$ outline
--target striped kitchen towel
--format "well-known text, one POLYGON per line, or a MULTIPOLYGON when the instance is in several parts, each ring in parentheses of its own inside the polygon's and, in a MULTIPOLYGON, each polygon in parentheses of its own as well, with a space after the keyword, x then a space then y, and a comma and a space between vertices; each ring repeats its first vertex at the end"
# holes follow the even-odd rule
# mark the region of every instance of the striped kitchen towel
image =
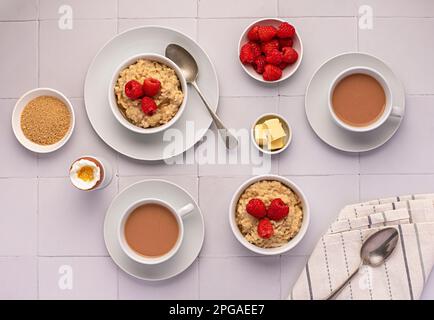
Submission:
POLYGON ((290 293, 288 299, 324 299, 337 287, 356 269, 360 262, 360 249, 363 242, 369 235, 385 226, 393 226, 397 228, 400 238, 396 249, 384 264, 376 268, 363 266, 359 273, 339 295, 336 299, 368 299, 372 300, 397 299, 418 299, 421 295, 425 283, 434 263, 434 194, 422 194, 376 200, 347 206, 342 209, 337 219, 330 227, 324 236, 319 240, 306 265, 290 293))

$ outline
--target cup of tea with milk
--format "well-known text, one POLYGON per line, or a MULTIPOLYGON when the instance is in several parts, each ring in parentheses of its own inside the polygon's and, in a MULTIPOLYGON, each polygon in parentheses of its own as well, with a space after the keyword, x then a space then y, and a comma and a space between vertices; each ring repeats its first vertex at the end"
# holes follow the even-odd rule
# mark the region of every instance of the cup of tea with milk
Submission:
POLYGON ((122 213, 118 226, 118 241, 124 253, 133 260, 144 265, 156 265, 165 262, 174 256, 178 251, 182 243, 184 236, 184 228, 183 219, 189 215, 194 209, 194 204, 188 203, 178 208, 176 208, 167 202, 160 199, 152 198, 145 198, 134 203, 122 213))
POLYGON ((328 102, 329 109, 333 119, 336 124, 347 131, 359 133, 368 132, 376 129, 386 122, 391 117, 403 117, 403 109, 393 105, 393 99, 391 90, 389 84, 379 71, 366 67, 356 67, 346 69, 336 76, 332 82, 329 89, 328 102))

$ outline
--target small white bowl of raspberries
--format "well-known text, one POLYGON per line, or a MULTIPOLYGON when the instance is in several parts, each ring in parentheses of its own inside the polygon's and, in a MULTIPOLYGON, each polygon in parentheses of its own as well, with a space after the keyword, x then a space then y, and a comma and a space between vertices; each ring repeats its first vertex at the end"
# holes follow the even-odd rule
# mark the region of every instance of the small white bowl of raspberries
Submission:
POLYGON ((285 80, 292 76, 297 70, 301 63, 303 54, 303 48, 300 36, 296 30, 291 24, 284 20, 275 18, 268 18, 256 21, 249 25, 244 31, 240 39, 238 49, 240 63, 248 75, 255 79, 264 83, 277 83, 285 80))

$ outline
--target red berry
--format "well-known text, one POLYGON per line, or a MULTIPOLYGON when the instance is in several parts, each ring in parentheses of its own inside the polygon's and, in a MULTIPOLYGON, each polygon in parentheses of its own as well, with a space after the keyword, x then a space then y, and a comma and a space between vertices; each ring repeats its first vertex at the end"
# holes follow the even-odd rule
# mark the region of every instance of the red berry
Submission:
POLYGON ((272 40, 276 35, 277 31, 273 26, 260 26, 258 30, 258 34, 260 41, 264 42, 272 40))
POLYGON ((293 26, 286 22, 284 22, 280 24, 277 31, 277 36, 280 38, 290 38, 294 36, 295 34, 295 29, 293 26))
POLYGON ((282 61, 283 57, 281 52, 279 50, 275 49, 272 49, 266 56, 266 62, 270 64, 277 65, 279 65, 282 61))
POLYGON ((247 203, 246 207, 246 211, 251 215, 259 219, 265 217, 267 213, 266 207, 263 201, 259 199, 255 198, 253 198, 247 203))
POLYGON ((252 52, 255 58, 261 55, 262 51, 261 50, 261 46, 257 43, 253 42, 249 42, 252 52))
POLYGON ((283 39, 280 39, 278 40, 280 49, 284 48, 285 47, 292 47, 293 45, 293 39, 291 38, 287 38, 283 39))
POLYGON ((260 74, 262 74, 264 71, 266 63, 265 57, 262 55, 260 55, 260 56, 256 58, 253 64, 253 66, 256 72, 260 74))
POLYGON ((285 47, 282 49, 283 55, 283 61, 289 64, 292 64, 296 62, 298 58, 298 54, 297 51, 290 47, 285 47))
POLYGON ((144 80, 143 85, 143 91, 146 96, 151 97, 157 95, 161 88, 161 84, 159 80, 154 78, 148 78, 144 80))
POLYGON ((269 81, 274 81, 280 79, 282 75, 282 70, 278 67, 271 64, 267 64, 264 69, 263 78, 264 80, 269 81))
POLYGON ((127 97, 133 100, 137 99, 143 96, 143 90, 142 86, 138 81, 134 80, 129 80, 125 85, 125 93, 127 97))
POLYGON ((275 220, 280 220, 284 218, 288 215, 289 211, 289 207, 279 198, 273 199, 269 206, 267 215, 270 219, 275 220))
POLYGON ((285 62, 281 62, 278 66, 281 70, 284 70, 289 64, 285 62))
POLYGON ((255 57, 251 46, 250 43, 247 43, 243 45, 240 50, 240 61, 244 64, 249 64, 253 63, 255 57))
POLYGON ((271 222, 268 219, 264 218, 259 221, 257 229, 258 235, 262 238, 268 239, 269 238, 272 236, 273 236, 274 232, 273 226, 271 222))
POLYGON ((264 54, 268 54, 268 52, 274 49, 279 49, 279 42, 280 41, 276 40, 277 39, 262 43, 261 48, 261 49, 264 54))
POLYGON ((259 31, 259 27, 258 25, 254 25, 248 32, 247 37, 250 41, 257 41, 259 40, 258 29, 259 31))
POLYGON ((143 97, 141 102, 141 106, 143 111, 145 114, 150 116, 154 114, 157 109, 157 106, 155 102, 152 98, 148 97, 143 97))

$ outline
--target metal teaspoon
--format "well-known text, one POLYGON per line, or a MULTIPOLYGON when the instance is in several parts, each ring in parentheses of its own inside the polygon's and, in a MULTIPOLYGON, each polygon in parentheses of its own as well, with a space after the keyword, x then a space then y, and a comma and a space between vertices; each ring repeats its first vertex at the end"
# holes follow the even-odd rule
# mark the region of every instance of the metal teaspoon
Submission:
POLYGON ((377 267, 383 264, 385 261, 391 254, 396 247, 399 237, 398 231, 395 228, 389 227, 378 231, 369 236, 362 245, 360 253, 361 261, 360 265, 357 268, 341 285, 330 293, 326 300, 334 299, 351 280, 353 278, 357 275, 361 267, 365 265, 373 267, 377 267))
POLYGON ((182 47, 175 44, 171 44, 166 47, 165 56, 170 59, 175 63, 176 63, 181 70, 186 80, 186 82, 192 85, 198 93, 208 110, 221 136, 225 143, 226 149, 231 149, 237 147, 238 141, 236 137, 230 133, 223 123, 217 115, 211 108, 208 102, 198 86, 196 82, 198 74, 198 67, 196 62, 192 55, 186 50, 182 47))

